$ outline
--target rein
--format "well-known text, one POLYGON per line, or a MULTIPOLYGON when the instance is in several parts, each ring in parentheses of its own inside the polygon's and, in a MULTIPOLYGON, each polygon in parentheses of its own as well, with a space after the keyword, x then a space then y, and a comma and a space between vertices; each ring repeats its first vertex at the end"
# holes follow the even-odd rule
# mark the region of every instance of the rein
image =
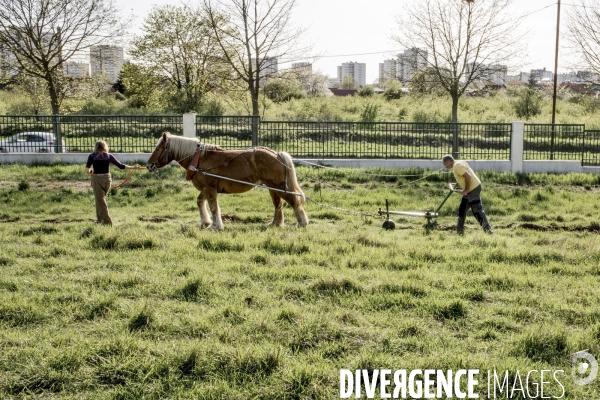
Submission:
MULTIPOLYGON (((135 170, 144 168, 145 167, 141 167, 137 168, 133 168, 126 178, 120 183, 117 185, 111 185, 111 189, 118 188, 125 184, 131 177, 135 171, 135 170)), ((93 173, 92 171, 91 177, 90 186, 93 186, 93 173)))

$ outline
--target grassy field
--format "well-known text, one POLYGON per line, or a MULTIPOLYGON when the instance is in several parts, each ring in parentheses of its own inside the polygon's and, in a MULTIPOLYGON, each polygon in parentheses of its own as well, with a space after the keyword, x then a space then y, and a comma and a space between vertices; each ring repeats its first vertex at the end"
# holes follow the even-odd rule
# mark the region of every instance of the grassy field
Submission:
MULTIPOLYGON (((571 379, 571 353, 586 349, 600 361, 600 176, 587 174, 519 174, 482 172, 484 205, 495 234, 485 235, 470 216, 462 238, 451 230, 460 198, 454 194, 442 208, 438 228, 427 235, 421 219, 395 218, 397 230, 383 231, 381 218, 306 203, 311 225, 296 229, 290 208, 285 208, 287 227, 275 229, 266 227, 273 212, 268 192, 258 189, 244 194, 219 196, 225 224, 224 232, 200 231, 195 190, 184 178, 184 170, 168 166, 157 174, 137 171, 131 181, 108 197, 114 227, 96 226, 93 196, 82 165, 27 166, 0 165, 0 398, 123 399, 314 399, 339 399, 340 369, 481 369, 479 395, 487 398, 487 370, 510 371, 511 383, 518 370, 524 380, 528 370, 564 370, 556 376, 565 388, 565 399, 600 399, 600 378, 586 386, 576 386, 571 379)), ((438 171, 422 181, 422 170, 336 170, 299 167, 298 174, 306 194, 318 203, 372 215, 390 199, 391 209, 418 211, 436 207, 445 196, 449 175, 438 171)), ((560 397, 563 389, 550 377, 544 395, 560 397)), ((124 178, 125 171, 114 172, 115 184, 124 178)), ((532 374, 531 394, 541 376, 532 374)))

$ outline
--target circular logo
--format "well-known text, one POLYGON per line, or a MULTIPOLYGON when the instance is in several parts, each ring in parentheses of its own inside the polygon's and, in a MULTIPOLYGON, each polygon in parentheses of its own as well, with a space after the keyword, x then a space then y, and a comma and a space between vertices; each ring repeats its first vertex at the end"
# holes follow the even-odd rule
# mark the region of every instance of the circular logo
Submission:
POLYGON ((572 363, 572 376, 575 384, 582 386, 591 383, 597 377, 598 371, 598 362, 593 356, 585 351, 581 351, 573 354, 572 363))

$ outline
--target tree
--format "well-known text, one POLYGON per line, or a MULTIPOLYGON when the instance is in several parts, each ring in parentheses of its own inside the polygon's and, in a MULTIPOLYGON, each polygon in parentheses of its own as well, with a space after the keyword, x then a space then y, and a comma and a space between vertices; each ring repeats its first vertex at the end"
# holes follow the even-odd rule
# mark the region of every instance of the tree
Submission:
MULTIPOLYGON (((432 68, 428 67, 414 73, 410 81, 408 82, 408 86, 412 93, 417 94, 448 94, 441 85, 438 76, 438 71, 432 68)), ((447 71, 441 70, 441 74, 447 74, 447 71)))
POLYGON ((322 97, 331 96, 332 94, 329 88, 329 77, 319 72, 316 72, 302 80, 302 85, 303 89, 308 96, 318 97, 322 97))
POLYGON ((159 108, 163 105, 161 100, 164 96, 162 95, 161 88, 163 85, 162 80, 151 71, 141 66, 130 63, 125 63, 120 74, 122 84, 124 88, 124 93, 130 101, 131 107, 138 108, 159 108))
POLYGON ((528 119, 541 113, 541 107, 542 97, 537 88, 535 79, 531 77, 530 78, 527 85, 518 95, 518 99, 513 103, 513 107, 518 117, 528 119))
POLYGON ((361 97, 370 97, 374 95, 375 93, 373 86, 369 85, 368 85, 358 90, 357 94, 361 97))
POLYGON ((42 79, 47 89, 53 114, 59 114, 62 100, 67 92, 67 84, 63 72, 63 63, 79 56, 92 46, 109 39, 113 40, 124 32, 125 23, 121 22, 119 11, 112 0, 0 0, 0 46, 13 57, 21 73, 42 79))
MULTIPOLYGON (((260 89, 271 74, 275 72, 278 58, 286 58, 292 60, 300 59, 307 48, 300 45, 300 40, 303 30, 295 28, 292 23, 292 12, 297 0, 203 0, 214 34, 223 54, 224 59, 230 66, 234 72, 235 77, 243 82, 250 96, 253 116, 260 116, 260 108, 259 101, 260 89)), ((257 126, 253 126, 253 133, 257 133, 257 126)))
MULTIPOLYGON (((134 38, 130 53, 134 59, 157 74, 164 76, 171 89, 171 98, 172 108, 178 112, 199 111, 205 95, 222 87, 224 81, 230 74, 230 67, 224 63, 221 49, 215 38, 205 11, 199 8, 195 9, 188 6, 174 6, 168 5, 153 8, 145 20, 143 27, 143 34, 134 38)), ((221 17, 215 14, 215 21, 221 21, 221 17)))
POLYGON ((358 83, 353 77, 349 76, 344 76, 342 80, 342 82, 340 86, 340 89, 344 89, 349 90, 356 89, 360 88, 358 83))
POLYGON ((587 67, 600 74, 600 35, 598 31, 600 24, 600 2, 597 0, 579 0, 579 4, 574 7, 569 8, 567 14, 567 38, 577 52, 583 59, 587 67))
MULTIPOLYGON (((403 16, 397 17, 399 32, 393 38, 397 43, 411 50, 410 57, 406 56, 400 59, 406 63, 414 63, 410 66, 414 71, 428 68, 436 82, 452 99, 452 122, 456 124, 459 100, 469 85, 494 74, 501 68, 500 63, 505 63, 516 56, 520 49, 516 44, 516 20, 506 11, 513 0, 414 0, 406 6, 403 16)), ((454 130, 453 153, 458 158, 458 129, 454 130)))
POLYGON ((10 112, 17 114, 31 114, 38 115, 49 111, 48 94, 44 86, 44 82, 41 78, 24 74, 17 74, 13 79, 13 83, 9 86, 11 91, 16 94, 21 94, 24 96, 17 96, 17 100, 11 107, 10 112), (22 97, 23 101, 18 101, 20 97, 22 97))
POLYGON ((296 85, 290 84, 289 81, 283 80, 277 80, 271 80, 264 85, 263 89, 265 96, 275 103, 279 103, 288 101, 292 99, 299 99, 305 96, 300 88, 296 85))

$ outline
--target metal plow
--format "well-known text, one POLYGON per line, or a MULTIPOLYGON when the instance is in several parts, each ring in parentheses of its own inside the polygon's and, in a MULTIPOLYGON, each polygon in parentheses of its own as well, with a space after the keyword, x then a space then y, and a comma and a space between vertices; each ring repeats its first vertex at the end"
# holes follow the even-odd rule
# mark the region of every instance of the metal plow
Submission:
POLYGON ((452 193, 456 192, 460 193, 461 189, 456 189, 456 184, 450 183, 448 192, 444 199, 434 211, 428 209, 424 211, 389 211, 388 199, 386 199, 386 207, 385 211, 379 208, 378 213, 380 215, 386 215, 386 219, 383 224, 383 228, 387 230, 395 230, 395 223, 388 217, 391 215, 401 215, 405 216, 426 218, 427 220, 425 228, 428 232, 432 229, 434 229, 437 224, 435 218, 439 217, 439 211, 444 204, 451 195, 452 193))

